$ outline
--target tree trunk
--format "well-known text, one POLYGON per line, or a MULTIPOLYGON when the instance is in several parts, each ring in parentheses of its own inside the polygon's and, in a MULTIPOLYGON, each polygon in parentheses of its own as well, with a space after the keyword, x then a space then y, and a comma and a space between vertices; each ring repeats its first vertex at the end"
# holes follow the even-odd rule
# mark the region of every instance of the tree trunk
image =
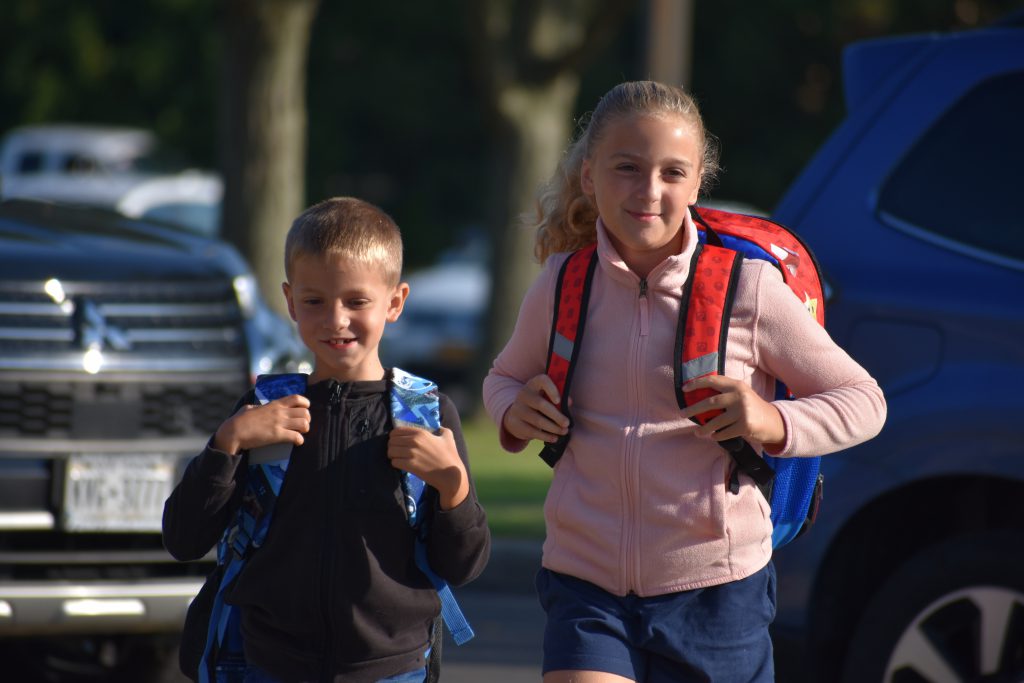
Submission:
POLYGON ((287 314, 279 284, 284 280, 283 247, 287 229, 305 204, 306 114, 306 69, 311 26, 318 4, 318 0, 231 0, 225 4, 225 72, 222 90, 222 166, 225 183, 223 207, 223 235, 238 247, 253 268, 267 302, 279 312, 287 314))
POLYGON ((579 76, 572 72, 538 85, 513 84, 503 89, 498 96, 499 125, 504 132, 499 142, 502 147, 494 177, 497 183, 495 210, 499 218, 491 223, 496 229, 492 237, 494 247, 492 257, 493 290, 491 297, 491 323, 488 327, 483 354, 487 366, 511 335, 523 295, 540 270, 533 253, 535 233, 521 221, 523 214, 533 217, 537 187, 552 175, 570 141, 573 111, 579 88, 579 76))

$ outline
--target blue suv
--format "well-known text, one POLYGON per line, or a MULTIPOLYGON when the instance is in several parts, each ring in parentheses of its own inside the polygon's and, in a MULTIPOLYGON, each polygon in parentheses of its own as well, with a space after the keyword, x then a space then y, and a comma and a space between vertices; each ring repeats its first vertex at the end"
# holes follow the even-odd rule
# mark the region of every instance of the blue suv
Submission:
POLYGON ((782 198, 772 218, 800 234, 815 251, 833 293, 826 315, 830 334, 881 382, 888 401, 888 421, 879 438, 824 460, 825 497, 816 527, 776 554, 779 600, 775 631, 780 681, 864 683, 1024 681, 1024 12, 993 26, 946 35, 921 35, 852 44, 844 53, 844 85, 848 116, 782 198))

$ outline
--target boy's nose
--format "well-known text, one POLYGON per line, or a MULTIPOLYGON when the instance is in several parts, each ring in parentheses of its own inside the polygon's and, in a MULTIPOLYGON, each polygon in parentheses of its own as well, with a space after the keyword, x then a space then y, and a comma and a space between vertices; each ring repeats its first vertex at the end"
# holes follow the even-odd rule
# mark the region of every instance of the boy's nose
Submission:
POLYGON ((350 320, 348 313, 344 306, 339 305, 334 307, 331 314, 326 321, 329 327, 332 327, 336 329, 342 329, 348 327, 350 320))

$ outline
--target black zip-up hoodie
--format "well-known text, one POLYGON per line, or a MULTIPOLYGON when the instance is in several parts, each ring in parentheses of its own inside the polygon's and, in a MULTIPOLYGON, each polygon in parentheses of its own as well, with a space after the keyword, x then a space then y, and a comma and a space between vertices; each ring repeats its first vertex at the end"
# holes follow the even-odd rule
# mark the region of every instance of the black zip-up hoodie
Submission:
MULTIPOLYGON (((399 471, 392 467, 386 454, 391 422, 387 381, 339 383, 331 379, 307 387, 312 422, 303 445, 294 449, 265 543, 249 560, 225 600, 240 607, 247 660, 283 681, 371 682, 423 666, 430 628, 440 609, 439 599, 428 578, 415 566, 413 533, 404 510, 399 471)), ((192 461, 164 507, 164 546, 179 561, 203 557, 217 542, 234 514, 244 486, 243 458, 207 448, 192 461)), ((480 575, 489 557, 490 539, 486 518, 470 478, 470 496, 450 511, 439 510, 436 491, 430 490, 426 509, 428 563, 434 572, 456 587, 480 575)), ((449 398, 441 396, 441 424, 452 430, 460 457, 470 471, 458 413, 449 398)), ((251 392, 239 404, 252 402, 251 392)))

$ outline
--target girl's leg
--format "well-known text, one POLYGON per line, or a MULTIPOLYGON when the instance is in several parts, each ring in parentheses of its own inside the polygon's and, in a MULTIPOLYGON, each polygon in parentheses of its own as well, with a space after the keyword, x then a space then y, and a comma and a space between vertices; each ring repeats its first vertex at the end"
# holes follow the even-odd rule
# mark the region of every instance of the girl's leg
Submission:
POLYGON ((649 668, 645 683, 674 683, 681 681, 724 683, 774 683, 774 674, 772 645, 768 629, 775 615, 775 571, 770 562, 766 567, 747 578, 718 586, 650 599, 645 605, 644 638, 640 644, 649 654, 649 668))
POLYGON ((537 576, 536 585, 541 604, 547 615, 544 637, 543 683, 620 683, 645 680, 646 654, 634 646, 632 635, 636 621, 629 608, 636 597, 621 598, 583 580, 542 569, 537 576))

